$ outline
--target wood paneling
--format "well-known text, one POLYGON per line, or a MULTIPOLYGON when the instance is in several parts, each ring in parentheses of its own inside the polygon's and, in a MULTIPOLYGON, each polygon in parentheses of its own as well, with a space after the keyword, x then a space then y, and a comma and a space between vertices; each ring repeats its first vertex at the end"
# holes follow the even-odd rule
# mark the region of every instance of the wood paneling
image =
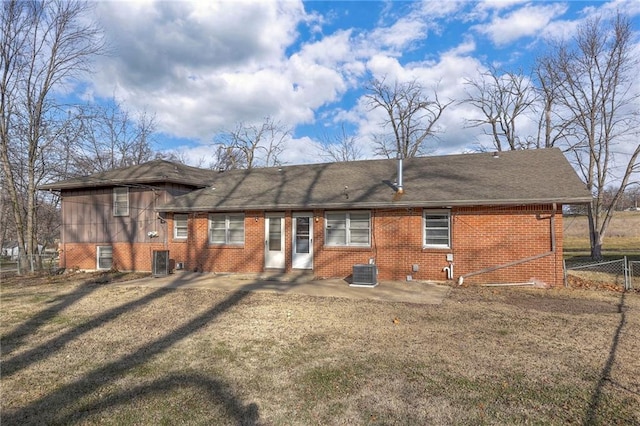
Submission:
POLYGON ((156 206, 163 204, 171 200, 176 196, 189 192, 192 188, 182 185, 169 184, 169 185, 156 186, 154 191, 149 187, 129 187, 129 216, 113 216, 113 187, 80 190, 62 191, 63 202, 62 215, 63 223, 61 239, 64 243, 112 243, 167 242, 167 224, 162 222, 155 211, 156 206), (150 238, 148 233, 152 231, 158 232, 158 237, 150 238))

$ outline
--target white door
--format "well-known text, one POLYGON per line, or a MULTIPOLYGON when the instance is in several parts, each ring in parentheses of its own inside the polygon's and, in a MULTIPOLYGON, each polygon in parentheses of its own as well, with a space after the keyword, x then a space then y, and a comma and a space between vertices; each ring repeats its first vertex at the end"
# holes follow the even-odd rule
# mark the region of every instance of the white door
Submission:
POLYGON ((297 269, 313 269, 313 213, 294 213, 293 218, 292 268, 297 269))
POLYGON ((270 213, 266 215, 265 226, 265 267, 270 268, 285 269, 284 239, 284 213, 270 213))

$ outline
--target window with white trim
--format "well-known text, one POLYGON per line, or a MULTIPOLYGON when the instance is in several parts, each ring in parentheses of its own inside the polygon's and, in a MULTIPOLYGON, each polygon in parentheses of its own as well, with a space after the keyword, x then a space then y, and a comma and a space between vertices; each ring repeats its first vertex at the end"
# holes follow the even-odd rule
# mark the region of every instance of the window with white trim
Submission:
POLYGON ((449 210, 425 210, 423 213, 424 230, 423 235, 423 246, 429 248, 451 248, 451 216, 449 210))
POLYGON ((209 214, 209 244, 220 244, 243 245, 245 236, 244 214, 209 214))
POLYGON ((188 233, 188 214, 174 214, 173 218, 174 230, 174 239, 187 239, 188 233))
POLYGON ((366 247, 370 246, 371 236, 371 215, 369 211, 354 211, 350 212, 327 212, 325 216, 325 246, 362 246, 366 247))
POLYGON ((113 190, 113 216, 129 216, 129 188, 125 187, 114 187, 113 190))
POLYGON ((113 252, 111 246, 97 246, 97 270, 110 270, 113 265, 113 252))

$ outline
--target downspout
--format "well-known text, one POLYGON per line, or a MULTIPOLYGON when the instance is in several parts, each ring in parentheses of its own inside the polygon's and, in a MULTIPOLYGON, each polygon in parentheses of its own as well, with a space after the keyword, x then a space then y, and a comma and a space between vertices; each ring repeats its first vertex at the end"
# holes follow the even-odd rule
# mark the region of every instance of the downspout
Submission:
POLYGON ((557 207, 557 203, 553 203, 553 209, 550 218, 550 226, 551 250, 547 252, 499 265, 489 267, 462 275, 458 279, 458 285, 462 285, 466 278, 506 268, 529 262, 552 255, 556 254, 555 216, 557 207))

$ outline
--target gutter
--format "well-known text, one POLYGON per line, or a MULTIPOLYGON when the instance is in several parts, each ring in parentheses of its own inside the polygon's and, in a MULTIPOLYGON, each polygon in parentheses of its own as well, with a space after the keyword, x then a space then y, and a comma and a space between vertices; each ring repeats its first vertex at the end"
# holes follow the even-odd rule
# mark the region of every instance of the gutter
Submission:
POLYGON ((502 206, 512 206, 538 204, 547 204, 551 203, 555 205, 560 204, 584 204, 591 201, 590 199, 575 198, 577 199, 529 199, 489 201, 485 200, 465 201, 441 201, 428 203, 417 201, 408 201, 399 203, 391 202, 374 202, 330 203, 290 204, 266 205, 241 205, 221 206, 211 205, 194 207, 173 205, 157 207, 156 211, 161 212, 200 212, 223 211, 258 210, 291 210, 298 209, 302 210, 315 209, 329 210, 332 209, 368 209, 391 208, 426 208, 463 207, 502 206))
POLYGON ((551 250, 547 252, 521 259, 498 265, 496 265, 472 272, 459 276, 458 281, 458 285, 462 285, 466 278, 514 266, 526 263, 555 254, 556 252, 555 216, 557 208, 556 203, 553 203, 553 210, 550 217, 551 250))

